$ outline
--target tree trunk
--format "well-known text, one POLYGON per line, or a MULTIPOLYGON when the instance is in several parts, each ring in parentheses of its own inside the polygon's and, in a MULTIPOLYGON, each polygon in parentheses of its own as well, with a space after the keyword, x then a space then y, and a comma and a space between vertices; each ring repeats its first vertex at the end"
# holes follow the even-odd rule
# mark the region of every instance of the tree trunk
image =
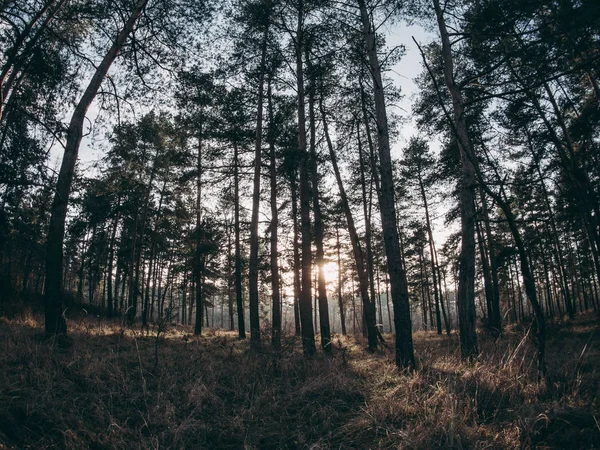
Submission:
POLYGON ((430 253, 430 265, 432 273, 432 279, 434 290, 434 294, 436 318, 437 333, 441 335, 442 333, 442 327, 440 314, 441 292, 439 289, 439 285, 437 275, 437 270, 435 259, 435 248, 429 212, 428 202, 420 169, 417 174, 420 191, 425 211, 426 225, 428 237, 430 253))
POLYGON ((295 336, 300 336, 301 332, 301 328, 299 300, 301 289, 300 274, 301 266, 300 262, 299 245, 298 213, 297 208, 297 192, 296 175, 295 172, 293 178, 290 183, 292 207, 293 235, 293 273, 294 300, 293 304, 294 308, 295 336))
POLYGON ((474 358, 479 354, 476 330, 476 319, 474 285, 475 273, 475 223, 474 190, 475 182, 474 167, 476 163, 467 131, 466 119, 464 113, 464 101, 459 87, 454 80, 453 59, 449 37, 439 0, 433 0, 442 42, 442 52, 444 64, 444 80, 452 98, 453 112, 453 126, 460 152, 462 171, 462 179, 460 193, 461 225, 461 247, 459 267, 459 276, 457 306, 458 304, 461 351, 463 358, 474 358))
POLYGON ((271 80, 269 78, 267 93, 268 99, 269 128, 268 133, 270 166, 271 222, 271 239, 270 244, 272 305, 272 347, 279 348, 281 344, 281 305, 278 258, 278 219, 277 196, 277 172, 275 148, 275 139, 274 118, 272 101, 271 80))
POLYGON ((360 126, 357 122, 357 137, 360 177, 363 206, 363 213, 365 225, 366 268, 368 276, 369 288, 369 299, 372 304, 370 307, 376 315, 375 306, 374 267, 373 261, 372 242, 371 217, 370 210, 370 203, 367 199, 365 169, 364 158, 362 148, 362 144, 360 136, 360 126))
POLYGON ((341 256, 341 248, 339 232, 339 228, 336 226, 336 244, 337 256, 338 278, 338 284, 337 288, 338 292, 338 304, 340 312, 340 318, 342 334, 344 336, 347 334, 345 317, 345 310, 343 302, 342 285, 342 279, 341 256))
POLYGON ((203 168, 202 164, 203 148, 203 123, 199 123, 197 163, 197 173, 196 218, 196 238, 195 261, 194 273, 195 277, 195 293, 196 313, 194 331, 194 335, 201 335, 202 331, 203 317, 204 308, 203 307, 203 284, 202 280, 203 274, 203 260, 204 256, 202 251, 203 237, 204 232, 202 224, 202 174, 203 168))
POLYGON ((324 230, 320 199, 319 176, 317 163, 316 142, 316 128, 315 105, 316 83, 314 72, 310 59, 310 53, 307 48, 306 53, 306 64, 310 79, 308 95, 310 134, 310 174, 312 189, 314 224, 316 250, 317 282, 317 290, 319 317, 319 323, 322 349, 327 353, 332 353, 331 342, 331 336, 326 283, 324 268, 324 230))
POLYGON ((415 368, 415 363, 412 338, 412 330, 407 282, 402 262, 396 220, 392 166, 390 151, 389 136, 381 70, 378 58, 374 32, 364 0, 358 0, 365 41, 365 47, 368 54, 369 66, 373 83, 378 140, 381 182, 381 192, 380 207, 382 219, 382 224, 391 288, 392 301, 394 306, 394 320, 396 331, 396 363, 399 368, 415 368))
POLYGON ((62 309, 62 289, 61 285, 63 266, 63 246, 68 200, 79 149, 83 134, 83 123, 85 119, 85 115, 110 67, 127 39, 148 0, 139 0, 130 15, 123 28, 97 68, 84 93, 74 111, 67 132, 67 139, 63 158, 57 181, 56 190, 52 207, 47 241, 45 297, 45 330, 47 335, 53 335, 66 334, 67 328, 62 309))
POLYGON ((233 143, 234 153, 234 218, 235 240, 235 285, 238 327, 238 335, 240 339, 246 339, 245 325, 244 310, 242 286, 241 253, 240 230, 240 210, 239 187, 239 162, 238 147, 236 142, 233 143))
POLYGON ((249 299, 251 343, 256 345, 260 343, 259 304, 258 279, 258 223, 260 195, 261 162, 262 158, 262 139, 263 117, 264 79, 265 78, 267 46, 269 29, 267 25, 265 29, 262 45, 258 88, 257 115, 256 128, 252 203, 252 212, 250 232, 249 286, 249 299))
POLYGON ((114 306, 113 297, 113 292, 112 275, 114 259, 114 250, 119 219, 120 219, 120 203, 121 199, 119 195, 117 203, 117 214, 114 221, 111 236, 109 247, 108 275, 107 286, 108 291, 107 300, 107 314, 110 319, 113 315, 114 306))
POLYGON ((302 248, 302 267, 301 288, 299 305, 301 320, 303 350, 306 356, 313 355, 316 351, 314 339, 314 330, 312 322, 311 287, 312 260, 311 245, 310 200, 309 177, 309 156, 307 152, 305 106, 304 81, 302 54, 304 42, 303 36, 304 6, 303 0, 298 0, 298 11, 296 41, 296 67, 297 89, 298 129, 298 145, 300 157, 299 166, 300 190, 300 205, 302 248))
MULTIPOLYGON (((364 258, 354 221, 350 208, 347 196, 342 180, 339 168, 337 163, 337 159, 329 133, 327 120, 323 103, 321 97, 320 106, 320 110, 322 117, 323 127, 331 161, 334 170, 342 207, 345 215, 351 242, 355 262, 359 281, 359 287, 367 328, 368 348, 372 351, 377 348, 377 341, 376 318, 375 311, 369 298, 368 287, 368 277, 366 272, 364 258)), ((354 297, 354 289, 352 294, 354 297)))
POLYGON ((480 189, 481 194, 482 209, 485 226, 485 236, 487 240, 487 245, 489 257, 492 288, 492 302, 491 306, 493 315, 491 324, 496 329, 498 333, 502 333, 502 317, 500 307, 500 299, 498 273, 498 265, 493 235, 491 229, 487 199, 483 190, 484 189, 480 189))

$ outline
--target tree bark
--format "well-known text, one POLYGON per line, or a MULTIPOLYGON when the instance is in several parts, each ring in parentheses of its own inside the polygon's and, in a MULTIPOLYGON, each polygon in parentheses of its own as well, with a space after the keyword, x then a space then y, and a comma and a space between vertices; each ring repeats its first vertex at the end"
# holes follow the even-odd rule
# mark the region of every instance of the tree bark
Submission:
POLYGON ((271 236, 270 245, 272 305, 272 347, 279 348, 281 344, 281 305, 278 258, 278 219, 277 196, 277 172, 275 148, 275 141, 274 118, 272 100, 271 80, 269 79, 267 91, 268 101, 269 128, 268 133, 269 149, 270 173, 271 231, 271 236))
POLYGON ((476 330, 476 317, 474 288, 475 270, 475 211, 474 202, 475 170, 473 166, 476 162, 468 134, 464 109, 464 102, 460 88, 455 82, 454 78, 453 61, 450 40, 442 10, 439 0, 433 0, 442 42, 442 52, 444 64, 444 76, 445 82, 452 99, 454 128, 460 152, 462 171, 462 177, 460 193, 461 225, 461 247, 459 267, 459 277, 457 301, 459 316, 459 324, 462 357, 472 359, 479 354, 476 330))
POLYGON ((312 293, 311 279, 312 267, 311 240, 310 205, 309 172, 309 156, 307 152, 305 107, 304 76, 302 56, 304 41, 303 37, 304 5, 303 0, 299 0, 297 5, 298 11, 296 41, 296 68, 297 90, 298 132, 298 145, 300 157, 299 165, 301 230, 302 240, 302 266, 301 289, 299 303, 301 321, 303 350, 306 356, 312 356, 316 351, 314 336, 314 330, 312 322, 312 307, 311 303, 312 293))
POLYGON ((394 307, 394 320, 396 331, 396 363, 399 368, 415 368, 415 363, 412 336, 412 327, 407 282, 402 262, 396 220, 392 167, 389 138, 389 133, 380 65, 378 59, 375 35, 364 0, 358 0, 365 42, 373 84, 374 94, 381 181, 381 191, 380 206, 384 238, 391 289, 392 300, 394 307))
POLYGON ((203 149, 203 124, 202 121, 198 124, 198 141, 196 190, 196 238, 195 261, 194 273, 195 279, 195 293, 196 313, 194 331, 194 335, 201 335, 202 331, 204 307, 203 306, 203 260, 204 256, 202 252, 202 245, 204 231, 202 224, 202 173, 203 169, 202 165, 203 149))
POLYGON ((240 230, 240 211, 239 188, 239 162, 238 147, 236 142, 233 143, 234 153, 234 217, 235 239, 235 285, 238 327, 238 335, 241 340, 246 338, 243 297, 242 286, 241 253, 240 230))
POLYGON ((252 205, 252 211, 250 233, 249 285, 249 298, 251 343, 256 344, 260 344, 259 303, 258 280, 258 223, 260 196, 260 186, 262 151, 263 107, 265 70, 267 47, 269 29, 267 25, 264 32, 259 73, 255 146, 252 205))

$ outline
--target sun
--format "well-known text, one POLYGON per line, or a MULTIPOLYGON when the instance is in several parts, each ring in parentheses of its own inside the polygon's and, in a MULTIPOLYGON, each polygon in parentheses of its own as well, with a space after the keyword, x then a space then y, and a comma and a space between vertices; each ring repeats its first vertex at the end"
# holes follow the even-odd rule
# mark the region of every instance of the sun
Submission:
POLYGON ((324 264, 324 273, 326 281, 328 285, 331 285, 337 281, 338 275, 338 267, 337 263, 331 261, 324 264))

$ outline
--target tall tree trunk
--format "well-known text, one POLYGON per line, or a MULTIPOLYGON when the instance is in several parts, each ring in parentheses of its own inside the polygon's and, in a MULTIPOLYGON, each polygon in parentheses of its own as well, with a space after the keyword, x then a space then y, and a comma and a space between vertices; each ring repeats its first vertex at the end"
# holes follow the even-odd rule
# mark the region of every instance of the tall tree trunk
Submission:
POLYGON ((113 293, 112 275, 114 259, 114 252, 118 223, 120 219, 120 204, 121 200, 120 195, 117 201, 117 214, 113 223, 113 227, 109 247, 108 275, 107 286, 108 291, 107 300, 107 314, 110 319, 113 315, 114 311, 113 293))
POLYGON ((228 312, 230 320, 229 328, 233 332, 235 328, 234 321, 234 274, 233 276, 234 271, 232 261, 234 261, 232 240, 231 237, 232 231, 231 224, 227 224, 228 231, 227 232, 227 236, 228 242, 227 246, 228 250, 227 267, 227 288, 228 308, 228 312))
POLYGON ((256 128, 252 203, 252 213, 250 231, 249 287, 249 298, 250 320, 251 343, 256 344, 260 344, 259 303, 258 280, 258 228, 260 193, 261 163, 262 157, 263 102, 264 96, 264 83, 266 67, 266 59, 269 28, 266 26, 264 33, 262 45, 258 88, 257 115, 256 128))
MULTIPOLYGON (((375 311, 369 298, 368 287, 368 276, 366 272, 363 252, 361 248, 353 217, 350 208, 347 196, 342 180, 337 161, 337 157, 329 134, 328 124, 322 98, 321 96, 320 103, 320 110, 322 118, 324 132, 339 192, 341 203, 346 219, 359 281, 359 287, 367 328, 368 348, 372 351, 377 348, 377 340, 376 317, 375 311)), ((354 299, 354 288, 352 294, 354 299)))
POLYGON ((481 262, 484 281, 484 286, 487 310, 487 319, 489 331, 494 337, 498 337, 499 331, 493 324, 494 320, 493 301, 493 290, 488 255, 485 248, 486 246, 481 229, 480 221, 476 221, 476 230, 481 262))
POLYGON ((430 254, 430 264, 432 275, 432 279, 434 290, 434 294, 436 318, 437 332, 438 334, 442 335, 442 327, 440 314, 441 292, 439 289, 439 285, 437 275, 437 269, 435 259, 435 248, 429 212, 429 207, 421 172, 418 169, 417 176, 421 195, 425 211, 426 224, 430 254))
POLYGON ((66 334, 67 329, 62 310, 62 289, 61 285, 63 266, 63 246, 68 200, 79 149, 83 134, 83 123, 85 119, 85 115, 110 67, 126 41, 148 0, 138 0, 123 28, 97 68, 85 91, 77 105, 73 113, 67 132, 67 139, 62 162, 57 181, 56 190, 52 206, 49 229, 47 239, 45 301, 45 331, 47 335, 66 334))
POLYGON ((315 107, 316 81, 314 71, 310 59, 310 53, 308 49, 306 51, 306 64, 310 79, 308 95, 310 134, 310 173, 312 189, 314 224, 316 250, 317 282, 317 286, 319 317, 319 323, 322 349, 327 353, 332 353, 331 340, 331 336, 326 283, 324 268, 324 230, 320 199, 319 177, 317 160, 316 145, 316 126, 315 107))
POLYGON ((281 344, 281 305, 278 258, 278 219, 277 196, 277 172, 275 148, 275 140, 274 117, 272 99, 271 80, 269 78, 267 93, 268 101, 269 128, 268 132, 270 169, 271 235, 270 249, 271 253, 271 279, 272 301, 272 344, 274 348, 279 348, 281 344))
POLYGON ((293 277, 294 299, 293 303, 294 309, 295 335, 300 337, 301 331, 301 326, 299 301, 301 290, 300 271, 301 269, 299 247, 299 239, 297 197, 297 192, 296 173, 294 173, 293 177, 290 181, 292 208, 293 236, 293 277))
POLYGON ((396 331, 396 365, 401 368, 415 368, 415 363, 412 336, 412 328, 407 281, 402 263, 396 219, 392 166, 390 151, 389 133, 380 64, 378 58, 375 40, 375 32, 372 26, 365 2, 365 0, 358 0, 365 42, 373 84, 374 93, 381 181, 381 191, 380 206, 384 239, 394 312, 394 320, 396 331))
POLYGON ((491 229, 487 199, 484 191, 480 188, 480 192, 485 229, 485 234, 487 245, 489 258, 492 287, 492 302, 491 306, 493 315, 491 324, 496 329, 499 334, 502 330, 502 317, 500 307, 500 299, 498 273, 498 265, 494 238, 491 229))
POLYGON ((343 302, 342 285, 342 279, 341 256, 341 249, 339 232, 339 228, 336 226, 336 244, 337 256, 338 278, 338 284, 337 288, 338 292, 338 304, 340 312, 340 318, 342 334, 344 336, 347 334, 345 317, 345 310, 343 302))
POLYGON ((203 167, 202 163, 203 151, 203 123, 199 123, 197 163, 197 174, 196 216, 196 237, 195 260, 194 274, 195 278, 195 292, 196 314, 194 328, 194 335, 201 335, 202 331, 203 317, 204 308, 203 307, 203 284, 202 280, 203 274, 203 260, 204 256, 202 250, 204 234, 202 223, 202 175, 203 167))
POLYGON ((296 69, 297 91, 298 127, 298 144, 300 159, 299 163, 301 228, 302 242, 302 266, 301 289, 299 305, 300 309, 303 349, 304 353, 309 356, 314 354, 316 350, 314 339, 314 330, 312 322, 311 287, 312 259, 311 240, 310 205, 309 172, 309 156, 307 152, 304 84, 304 73, 302 57, 304 42, 303 34, 304 18, 304 0, 299 0, 297 5, 298 11, 296 41, 296 69))
POLYGON ((474 224, 475 220, 474 193, 475 180, 474 169, 476 162, 467 130, 466 120, 464 112, 464 102, 460 88, 454 81, 453 59, 450 40, 442 10, 439 0, 433 1, 442 42, 442 52, 444 64, 444 75, 445 83, 452 98, 453 112, 453 126, 461 156, 462 176, 460 195, 461 223, 461 247, 459 269, 458 295, 457 302, 458 306, 461 349, 461 353, 464 358, 473 358, 479 354, 476 330, 476 319, 474 285, 475 273, 475 231, 474 224))
MULTIPOLYGON (((148 266, 149 275, 152 271, 154 261, 156 244, 156 236, 159 219, 167 183, 167 179, 165 177, 160 195, 157 215, 154 221, 151 237, 150 252, 148 266)), ((150 288, 150 275, 146 281, 146 286, 142 312, 142 327, 147 327, 148 323, 149 292, 150 288)))
MULTIPOLYGON (((137 313, 137 301, 139 292, 140 280, 140 270, 142 258, 142 252, 144 245, 144 240, 149 209, 153 184, 157 169, 158 160, 161 149, 157 147, 155 156, 149 179, 148 186, 145 197, 141 222, 141 230, 139 238, 139 245, 135 247, 136 237, 136 233, 134 233, 134 238, 132 248, 132 254, 136 255, 134 261, 135 273, 133 281, 131 285, 127 319, 128 317, 128 324, 133 324, 137 313)), ((137 229, 134 226, 134 231, 137 229)))
POLYGON ((181 323, 186 326, 187 322, 187 268, 187 264, 184 260, 183 267, 182 292, 181 301, 181 323))
POLYGON ((234 141, 233 145, 234 151, 234 218, 235 240, 235 285, 238 327, 238 335, 240 339, 246 339, 244 310, 242 286, 241 253, 240 230, 240 208, 239 185, 239 159, 237 143, 234 141))
POLYGON ((360 134, 360 125, 357 121, 357 139, 361 187, 363 208, 363 213, 365 225, 366 268, 368 276, 369 288, 369 298, 372 305, 371 307, 376 314, 375 307, 375 301, 374 270, 372 246, 372 235, 371 224, 370 203, 367 199, 367 194, 364 159, 360 134))

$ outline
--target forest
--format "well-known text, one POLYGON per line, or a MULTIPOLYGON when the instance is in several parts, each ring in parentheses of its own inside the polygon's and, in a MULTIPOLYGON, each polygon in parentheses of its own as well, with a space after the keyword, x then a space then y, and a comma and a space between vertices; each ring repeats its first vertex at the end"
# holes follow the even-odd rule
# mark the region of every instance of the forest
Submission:
POLYGON ((0 0, 0 449, 102 448, 365 449, 600 448, 600 1, 585 0, 0 0))

